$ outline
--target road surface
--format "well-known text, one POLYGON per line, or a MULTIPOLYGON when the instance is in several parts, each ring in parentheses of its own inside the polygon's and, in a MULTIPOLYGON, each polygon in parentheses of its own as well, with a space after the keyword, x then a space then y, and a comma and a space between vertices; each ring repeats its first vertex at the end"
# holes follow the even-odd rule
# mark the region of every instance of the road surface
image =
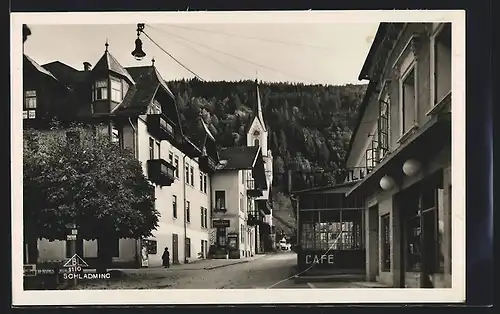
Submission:
POLYGON ((256 289, 277 288, 311 288, 306 283, 297 285, 291 277, 295 274, 296 254, 290 252, 260 256, 247 262, 243 263, 210 269, 210 263, 217 262, 204 261, 196 263, 191 266, 187 265, 173 266, 169 269, 159 268, 150 268, 124 271, 125 275, 118 279, 90 280, 80 282, 74 289, 200 289, 256 289))

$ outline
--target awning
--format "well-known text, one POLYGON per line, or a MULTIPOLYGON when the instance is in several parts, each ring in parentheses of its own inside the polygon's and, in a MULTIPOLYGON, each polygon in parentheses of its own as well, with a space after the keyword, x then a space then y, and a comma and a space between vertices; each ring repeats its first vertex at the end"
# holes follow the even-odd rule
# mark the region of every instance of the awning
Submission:
POLYGON ((409 158, 418 158, 420 161, 425 162, 432 158, 442 148, 444 143, 451 142, 451 112, 434 116, 425 124, 417 129, 417 131, 413 134, 402 144, 389 154, 369 173, 365 176, 363 180, 359 182, 346 193, 347 196, 356 191, 357 192, 370 186, 377 186, 380 179, 385 175, 393 175, 397 176, 402 174, 402 164, 409 158))

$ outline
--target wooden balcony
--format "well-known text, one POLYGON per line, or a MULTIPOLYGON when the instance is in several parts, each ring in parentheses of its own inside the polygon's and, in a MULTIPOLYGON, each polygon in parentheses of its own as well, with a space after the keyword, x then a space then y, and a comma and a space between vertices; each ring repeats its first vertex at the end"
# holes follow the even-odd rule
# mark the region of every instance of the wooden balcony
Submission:
POLYGON ((251 211, 253 212, 249 212, 247 218, 247 225, 250 226, 254 226, 261 225, 263 222, 263 217, 257 212, 251 211))
POLYGON ((174 127, 174 123, 163 114, 152 114, 147 116, 147 128, 149 133, 153 136, 160 140, 174 140, 175 138, 174 127))
POLYGON ((213 213, 226 213, 227 211, 227 209, 225 205, 217 205, 212 208, 213 213))
POLYGON ((201 156, 199 159, 199 166, 200 170, 206 173, 213 173, 216 169, 216 163, 213 158, 212 158, 208 156, 201 156))
POLYGON ((176 167, 172 165, 164 159, 153 159, 147 161, 147 171, 149 180, 158 185, 163 186, 170 186, 175 180, 175 175, 176 167))
POLYGON ((255 180, 247 180, 247 194, 248 196, 253 198, 262 196, 263 194, 262 189, 258 187, 255 183, 255 180))

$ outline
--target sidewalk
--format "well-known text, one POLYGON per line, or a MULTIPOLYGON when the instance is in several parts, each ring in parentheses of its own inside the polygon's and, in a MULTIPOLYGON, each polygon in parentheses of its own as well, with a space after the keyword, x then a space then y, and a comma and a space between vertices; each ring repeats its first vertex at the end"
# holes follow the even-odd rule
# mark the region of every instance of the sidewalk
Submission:
POLYGON ((257 260, 266 256, 265 254, 262 254, 251 257, 236 259, 212 259, 200 260, 194 261, 190 263, 184 264, 173 265, 169 268, 165 268, 160 266, 156 267, 150 267, 135 269, 111 269, 111 271, 118 271, 128 275, 142 274, 146 273, 163 272, 161 273, 168 272, 184 271, 195 270, 211 270, 223 267, 251 262, 252 261, 257 260))

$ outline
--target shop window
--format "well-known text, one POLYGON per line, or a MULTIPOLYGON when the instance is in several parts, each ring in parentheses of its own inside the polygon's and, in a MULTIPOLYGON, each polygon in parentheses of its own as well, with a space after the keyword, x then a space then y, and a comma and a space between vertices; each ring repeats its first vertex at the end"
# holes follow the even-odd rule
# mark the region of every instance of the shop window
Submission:
POLYGON ((381 225, 381 238, 382 245, 381 250, 382 248, 381 257, 381 269, 384 271, 389 271, 391 267, 391 260, 390 255, 391 255, 390 232, 390 214, 387 214, 380 217, 381 225))

